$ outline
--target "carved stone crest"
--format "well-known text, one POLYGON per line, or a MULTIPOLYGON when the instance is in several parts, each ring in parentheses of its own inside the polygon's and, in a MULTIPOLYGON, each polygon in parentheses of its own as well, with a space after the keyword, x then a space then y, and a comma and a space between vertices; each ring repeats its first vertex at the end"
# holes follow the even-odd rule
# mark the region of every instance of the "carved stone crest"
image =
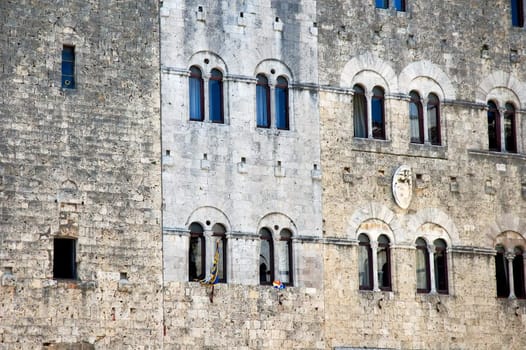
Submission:
POLYGON ((407 209, 409 207, 412 197, 412 172, 410 167, 406 165, 401 165, 395 172, 393 176, 392 184, 392 188, 393 196, 397 205, 403 209, 407 209))

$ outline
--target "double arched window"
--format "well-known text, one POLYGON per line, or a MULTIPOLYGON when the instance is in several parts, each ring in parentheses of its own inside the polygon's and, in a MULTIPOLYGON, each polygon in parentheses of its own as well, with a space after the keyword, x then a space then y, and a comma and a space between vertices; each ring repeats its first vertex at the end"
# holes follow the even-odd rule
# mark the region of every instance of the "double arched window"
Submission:
POLYGON ((268 77, 263 74, 258 74, 256 77, 256 117, 257 127, 264 128, 270 128, 272 125, 272 116, 271 91, 273 88, 274 92, 274 108, 275 122, 274 126, 278 129, 285 130, 289 130, 289 87, 287 79, 283 76, 279 76, 276 80, 276 84, 273 86, 270 85, 268 77))
POLYGON ((495 263, 497 296, 504 298, 518 298, 522 299, 526 298, 524 262, 524 250, 522 246, 517 246, 507 249, 503 244, 497 244, 496 249, 495 263))
POLYGON ((416 288, 418 293, 432 293, 448 294, 449 290, 448 276, 447 249, 447 244, 445 240, 439 238, 434 241, 432 246, 428 246, 426 241, 422 238, 418 238, 416 242, 416 288))
POLYGON ((224 123, 224 106, 223 83, 223 74, 220 70, 215 68, 211 70, 209 76, 204 77, 200 68, 196 66, 190 66, 189 85, 189 118, 193 121, 205 121, 205 114, 208 114, 210 122, 219 123, 224 123), (205 98, 206 92, 208 92, 209 100, 208 107, 208 111, 205 110, 205 98), (208 82, 205 92, 205 78, 208 82))
POLYGON ((370 95, 366 94, 365 88, 359 84, 353 86, 354 93, 353 98, 353 116, 354 136, 357 138, 363 138, 386 139, 385 122, 385 90, 379 86, 375 86, 372 90, 370 95))
POLYGON ((423 144, 428 143, 434 145, 441 145, 441 134, 440 111, 440 101, 437 95, 433 93, 428 94, 426 101, 424 101, 426 105, 426 109, 423 108, 423 102, 418 91, 411 91, 410 94, 409 112, 410 126, 410 142, 423 144))
POLYGON ((488 126, 488 149, 491 151, 500 152, 502 151, 510 153, 517 153, 516 120, 516 113, 514 104, 510 102, 506 102, 504 105, 504 110, 501 112, 496 101, 490 99, 487 106, 488 110, 487 114, 488 126))
POLYGON ((359 289, 364 290, 379 290, 388 291, 392 290, 391 277, 390 239, 385 235, 381 235, 378 237, 378 241, 371 244, 370 238, 364 233, 363 233, 358 236, 359 248, 359 289))
POLYGON ((260 237, 259 277, 260 283, 262 285, 271 285, 276 278, 274 260, 274 245, 276 245, 278 269, 277 279, 285 285, 293 285, 293 262, 292 239, 292 232, 287 229, 282 229, 279 234, 279 239, 275 243, 274 241, 272 233, 268 228, 262 228, 259 233, 260 237))
POLYGON ((208 277, 209 269, 212 267, 216 250, 219 256, 217 267, 218 271, 218 278, 217 282, 222 283, 227 283, 227 243, 226 230, 224 225, 217 223, 212 226, 212 232, 208 231, 206 235, 203 226, 195 221, 189 227, 190 234, 188 259, 189 273, 189 281, 193 281, 202 280, 208 277), (207 256, 207 245, 210 253, 207 256))
POLYGON ((190 230, 189 257, 189 281, 201 280, 205 278, 205 272, 206 250, 205 240, 203 227, 197 223, 192 223, 189 228, 190 230))

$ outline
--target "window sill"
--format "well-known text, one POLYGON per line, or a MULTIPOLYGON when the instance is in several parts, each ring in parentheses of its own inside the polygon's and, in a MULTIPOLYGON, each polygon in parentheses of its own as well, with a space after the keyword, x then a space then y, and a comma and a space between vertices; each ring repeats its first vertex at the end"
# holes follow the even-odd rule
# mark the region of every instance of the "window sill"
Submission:
POLYGON ((500 152, 484 150, 476 150, 470 149, 472 150, 468 150, 468 154, 472 156, 481 156, 489 159, 494 158, 504 159, 515 160, 526 160, 526 154, 518 153, 514 153, 500 152))
POLYGON ((447 147, 443 145, 422 144, 418 143, 409 143, 408 152, 409 155, 413 156, 431 158, 444 159, 448 159, 447 151, 447 147))
POLYGON ((293 132, 289 129, 266 128, 264 127, 257 127, 255 131, 259 133, 260 134, 275 136, 290 136, 293 132))
POLYGON ((95 290, 98 286, 98 282, 93 280, 87 281, 82 281, 74 279, 62 279, 58 278, 58 279, 52 278, 54 279, 45 280, 42 287, 52 287, 56 288, 60 287, 66 289, 95 290))
POLYGON ((370 138, 363 138, 353 137, 352 141, 353 151, 360 151, 382 153, 388 153, 392 152, 392 142, 389 140, 370 138))

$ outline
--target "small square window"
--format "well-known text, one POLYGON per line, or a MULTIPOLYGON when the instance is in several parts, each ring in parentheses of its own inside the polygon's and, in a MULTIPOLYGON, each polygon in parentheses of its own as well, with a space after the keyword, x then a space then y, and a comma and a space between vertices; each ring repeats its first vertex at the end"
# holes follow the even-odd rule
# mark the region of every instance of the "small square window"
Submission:
POLYGON ((58 279, 77 279, 76 266, 76 239, 64 238, 55 238, 54 241, 53 274, 53 278, 58 279))

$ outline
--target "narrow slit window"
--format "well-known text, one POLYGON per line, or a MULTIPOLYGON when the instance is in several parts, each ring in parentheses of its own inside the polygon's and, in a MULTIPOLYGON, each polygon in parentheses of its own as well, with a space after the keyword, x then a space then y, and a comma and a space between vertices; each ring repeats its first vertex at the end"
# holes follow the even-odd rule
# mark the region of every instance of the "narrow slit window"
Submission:
POLYGON ((227 245, 226 230, 224 226, 220 224, 215 224, 213 227, 213 235, 216 240, 218 240, 219 244, 218 246, 219 250, 218 273, 218 283, 227 283, 227 245))
POLYGON ((497 289, 497 297, 506 298, 509 296, 510 292, 509 283, 509 279, 508 262, 505 255, 505 248, 499 244, 496 248, 495 264, 497 289))
POLYGON ((505 107, 504 120, 504 146, 506 151, 512 153, 517 153, 516 130, 516 119, 515 108, 512 103, 506 103, 505 107))
POLYGON ((190 68, 189 85, 189 106, 190 120, 197 121, 204 121, 204 83, 201 70, 197 67, 193 66, 190 68))
POLYGON ((75 89, 75 48, 72 46, 64 45, 62 52, 62 88, 67 89, 75 89))
POLYGON ((489 100, 488 105, 488 111, 487 115, 488 125, 488 143, 490 151, 495 151, 499 152, 501 150, 500 143, 500 114, 497 106, 495 102, 489 100))
POLYGON ((223 91, 223 74, 217 69, 212 69, 209 81, 209 109, 210 121, 216 123, 224 123, 224 114, 223 91))
POLYGON ((446 252, 447 246, 445 241, 441 239, 434 240, 435 252, 434 257, 435 283, 436 291, 441 294, 448 294, 448 279, 447 258, 447 254, 446 252))
POLYGON ((376 8, 384 9, 388 9, 389 7, 389 1, 387 0, 375 0, 375 4, 376 8))
POLYGON ((514 249, 515 256, 512 263, 513 265, 513 272, 514 288, 515 296, 520 299, 526 298, 525 286, 524 269, 524 262, 523 251, 519 246, 514 249))
POLYGON ((279 267, 278 271, 279 275, 279 280, 288 286, 293 285, 293 271, 292 248, 292 234, 289 230, 285 229, 280 232, 280 239, 279 243, 280 247, 279 256, 279 267))
POLYGON ((406 10, 406 1, 404 0, 394 0, 394 5, 396 10, 401 12, 405 12, 406 10))
POLYGON ((391 271, 390 248, 390 242, 387 236, 382 235, 378 238, 377 261, 377 265, 378 283, 380 290, 389 291, 391 290, 391 271))
POLYGON ((423 238, 418 238, 416 242, 416 264, 417 286, 417 293, 427 293, 431 290, 431 286, 429 258, 428 247, 426 242, 423 238))
POLYGON ((277 84, 275 88, 275 97, 276 119, 276 126, 278 129, 287 130, 289 129, 289 114, 288 91, 288 82, 284 77, 280 76, 277 80, 277 84))
POLYGON ((76 262, 76 240, 68 238, 54 238, 53 263, 53 278, 58 279, 77 279, 76 262))
POLYGON ((517 27, 524 27, 524 14, 523 1, 525 0, 511 0, 511 8, 512 22, 512 26, 517 27))
POLYGON ((373 290, 373 280, 372 257, 372 251, 369 238, 364 234, 360 234, 359 239, 358 237, 359 243, 359 290, 373 290))

